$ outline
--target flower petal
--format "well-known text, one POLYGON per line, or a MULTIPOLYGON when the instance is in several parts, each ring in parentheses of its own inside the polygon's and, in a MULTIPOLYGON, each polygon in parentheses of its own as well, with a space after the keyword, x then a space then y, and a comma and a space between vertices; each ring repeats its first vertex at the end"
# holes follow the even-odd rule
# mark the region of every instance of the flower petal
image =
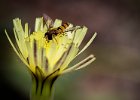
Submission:
POLYGON ((95 37, 96 37, 97 33, 95 33, 92 37, 84 47, 76 56, 77 56, 87 49, 87 47, 91 44, 95 37))
POLYGON ((69 63, 74 59, 76 54, 77 54, 78 50, 78 47, 77 49, 73 43, 69 48, 67 52, 67 56, 65 60, 60 69, 60 73, 64 71, 63 70, 67 67, 68 67, 69 63))
POLYGON ((42 31, 43 31, 43 17, 41 18, 36 18, 35 25, 35 32, 42 31))
POLYGON ((53 28, 57 28, 57 27, 61 26, 62 22, 62 20, 56 19, 54 22, 53 28))
POLYGON ((77 64, 64 70, 62 73, 62 74, 70 72, 76 70, 78 70, 85 67, 91 63, 96 59, 93 55, 91 55, 89 56, 77 64))
MULTIPOLYGON (((84 38, 86 34, 87 30, 87 27, 83 26, 83 28, 81 28, 77 29, 75 33, 74 43, 75 43, 77 47, 78 45, 78 48, 84 38)), ((78 26, 76 27, 78 28, 78 26)))
POLYGON ((21 60, 29 67, 29 65, 25 59, 26 58, 23 58, 22 54, 19 52, 18 51, 11 40, 6 30, 5 29, 5 33, 12 47, 21 60))
POLYGON ((28 54, 28 53, 25 42, 25 38, 27 38, 24 36, 28 34, 25 34, 25 33, 22 26, 21 21, 19 18, 17 18, 13 20, 14 28, 14 33, 16 40, 16 41, 18 45, 19 49, 24 57, 25 58, 27 58, 28 54))
POLYGON ((34 74, 35 72, 36 62, 35 61, 36 57, 35 59, 35 53, 34 55, 35 51, 35 39, 33 43, 32 41, 31 43, 27 41, 26 42, 27 49, 29 54, 28 55, 28 60, 30 67, 31 70, 34 74))

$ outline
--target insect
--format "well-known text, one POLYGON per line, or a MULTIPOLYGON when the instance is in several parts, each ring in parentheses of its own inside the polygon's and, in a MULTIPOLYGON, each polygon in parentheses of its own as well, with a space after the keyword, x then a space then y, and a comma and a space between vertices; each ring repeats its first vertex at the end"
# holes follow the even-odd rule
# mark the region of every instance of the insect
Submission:
POLYGON ((69 27, 70 24, 69 23, 65 23, 60 26, 56 28, 51 28, 53 29, 50 28, 45 34, 45 38, 48 38, 48 40, 52 40, 53 35, 61 34, 62 33, 67 32, 65 31, 67 27, 69 27))
MULTIPOLYGON (((70 25, 71 24, 67 22, 56 28, 53 28, 53 21, 52 20, 48 15, 44 14, 43 16, 44 16, 45 21, 48 28, 48 30, 45 34, 44 37, 49 40, 52 40, 54 36, 59 35, 57 34, 62 34, 69 31, 74 31, 76 28, 77 27, 72 27, 68 29, 67 29, 70 25)), ((82 27, 78 27, 80 28, 82 27)), ((55 38, 54 37, 54 39, 55 39, 55 38)), ((78 29, 78 28, 77 28, 77 29, 78 29)))

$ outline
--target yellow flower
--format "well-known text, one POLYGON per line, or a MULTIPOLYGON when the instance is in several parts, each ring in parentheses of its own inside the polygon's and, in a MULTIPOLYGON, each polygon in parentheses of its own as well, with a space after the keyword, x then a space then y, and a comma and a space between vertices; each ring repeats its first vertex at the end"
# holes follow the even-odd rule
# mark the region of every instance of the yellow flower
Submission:
MULTIPOLYGON (((30 32, 28 25, 28 23, 25 23, 24 29, 19 18, 13 19, 14 29, 13 27, 16 44, 13 43, 6 31, 5 32, 8 39, 11 45, 16 53, 19 57, 26 65, 28 69, 32 72, 35 77, 45 79, 45 78, 50 76, 51 75, 57 76, 66 73, 76 70, 80 69, 88 65, 95 60, 95 58, 92 54, 77 64, 71 67, 69 67, 70 62, 74 60, 74 58, 83 52, 92 42, 96 36, 96 33, 92 36, 88 43, 86 44, 82 50, 79 50, 79 47, 86 34, 87 30, 88 29, 84 26, 82 27, 78 26, 74 27, 71 23, 67 29, 68 31, 71 27, 74 30, 64 32, 63 34, 61 33, 56 35, 52 34, 52 40, 48 40, 45 36, 44 38, 46 31, 47 33, 49 29, 48 26, 52 23, 43 23, 43 17, 39 18, 36 18, 35 24, 35 28, 34 32, 30 32)), ((62 21, 57 19, 56 19, 53 24, 53 28, 56 28, 62 25, 62 21)), ((45 22, 49 22, 50 21, 49 19, 45 22)))
MULTIPOLYGON (((42 75, 47 76, 54 72, 54 71, 59 70, 59 74, 61 74, 72 71, 80 69, 86 66, 95 60, 95 57, 92 55, 89 56, 79 63, 72 67, 68 67, 69 63, 77 56, 83 52, 92 42, 96 35, 96 32, 89 41, 81 51, 79 51, 79 47, 87 31, 87 28, 84 26, 80 28, 75 28, 75 30, 66 32, 64 35, 58 34, 60 35, 54 36, 53 40, 51 40, 47 41, 44 37, 44 34, 48 31, 46 23, 44 26, 43 22, 43 18, 36 18, 35 29, 35 31, 31 33, 28 27, 28 23, 26 23, 24 29, 23 28, 21 22, 22 21, 18 18, 17 18, 13 20, 14 28, 14 33, 17 45, 17 47, 14 45, 6 31, 5 31, 9 41, 13 48, 16 53, 20 58, 34 74, 37 66, 42 72, 42 75)), ((55 28, 61 26, 62 21, 57 19, 56 18, 53 28, 55 28)), ((75 26, 78 27, 80 26, 75 26)))

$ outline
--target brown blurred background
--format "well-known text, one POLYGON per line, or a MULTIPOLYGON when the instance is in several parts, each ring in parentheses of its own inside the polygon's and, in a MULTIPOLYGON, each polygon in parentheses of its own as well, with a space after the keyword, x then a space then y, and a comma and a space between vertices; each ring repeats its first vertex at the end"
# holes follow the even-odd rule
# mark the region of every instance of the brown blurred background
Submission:
POLYGON ((34 21, 36 17, 40 17, 44 13, 48 14, 52 19, 58 18, 63 20, 66 22, 70 22, 76 25, 84 25, 88 27, 88 33, 81 47, 82 48, 90 38, 94 32, 97 32, 98 34, 95 40, 88 49, 75 60, 71 65, 83 59, 87 56, 92 53, 96 56, 97 60, 86 68, 79 71, 67 74, 60 77, 55 83, 56 91, 54 96, 54 100, 140 100, 140 44, 140 0, 1 0, 0 3, 0 56, 1 60, 0 73, 0 97, 5 99, 0 99, 1 100, 29 100, 29 92, 31 84, 31 79, 29 74, 26 69, 24 64, 20 60, 14 52, 7 39, 4 33, 4 29, 6 28, 12 37, 12 19, 16 17, 20 17, 23 22, 29 22, 32 30, 34 26, 34 21))

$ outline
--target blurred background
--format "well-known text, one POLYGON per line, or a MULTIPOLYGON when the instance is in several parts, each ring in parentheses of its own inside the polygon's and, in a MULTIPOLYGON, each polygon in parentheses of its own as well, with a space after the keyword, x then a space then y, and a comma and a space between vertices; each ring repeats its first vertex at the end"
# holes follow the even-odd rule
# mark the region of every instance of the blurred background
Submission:
POLYGON ((80 48, 82 48, 95 32, 99 33, 94 41, 83 54, 82 54, 73 62, 70 64, 72 65, 81 60, 85 57, 92 53, 97 57, 96 61, 87 67, 81 70, 64 75, 58 78, 55 84, 55 90, 54 100, 140 100, 140 44, 140 0, 0 0, 0 59, 1 64, 0 69, 0 96, 4 100, 29 100, 29 92, 31 85, 31 78, 24 64, 20 60, 15 53, 9 43, 4 33, 4 29, 6 28, 11 37, 14 39, 13 34, 12 27, 13 29, 12 19, 16 17, 21 18, 23 23, 28 21, 32 31, 33 31, 34 27, 34 21, 36 17, 40 17, 44 12, 48 15, 53 19, 61 19, 66 22, 70 22, 76 25, 84 25, 88 27, 88 32, 80 48))

